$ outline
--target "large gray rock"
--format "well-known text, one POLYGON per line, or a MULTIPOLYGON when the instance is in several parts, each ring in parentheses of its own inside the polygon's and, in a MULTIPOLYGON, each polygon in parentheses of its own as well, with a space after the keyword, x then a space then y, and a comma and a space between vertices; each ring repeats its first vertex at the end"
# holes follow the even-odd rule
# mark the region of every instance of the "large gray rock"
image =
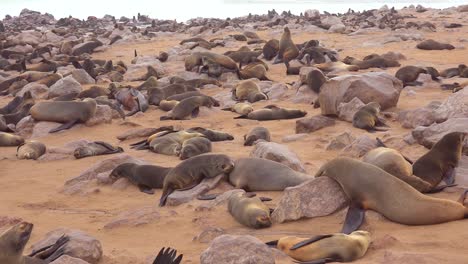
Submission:
POLYGON ((305 173, 305 168, 296 153, 291 150, 285 145, 280 144, 273 142, 268 142, 262 141, 255 144, 253 149, 251 153, 250 152, 250 157, 254 157, 266 159, 278 162, 283 164, 289 167, 294 170, 305 173))
POLYGON ((361 135, 353 141, 350 145, 346 147, 341 151, 341 155, 356 158, 364 156, 367 152, 377 147, 377 141, 374 139, 369 138, 367 135, 361 135))
POLYGON ((337 211, 347 205, 347 198, 340 185, 332 179, 328 177, 319 177, 305 182, 297 186, 286 188, 277 206, 271 216, 273 221, 276 223, 282 223, 286 221, 291 221, 303 218, 311 218, 329 215, 337 211))
POLYGON ((97 105, 95 115, 85 122, 86 127, 87 126, 93 126, 98 124, 107 123, 111 123, 112 121, 113 114, 112 113, 112 109, 110 106, 106 105, 97 105))
POLYGON ((335 124, 335 120, 324 116, 318 115, 319 116, 315 116, 308 118, 303 118, 296 121, 296 128, 295 130, 296 134, 305 133, 310 133, 316 131, 325 127, 332 126, 335 124))
POLYGON ((353 120, 354 114, 363 106, 365 105, 359 98, 355 97, 350 101, 346 103, 340 103, 338 107, 338 115, 339 119, 350 122, 354 121, 353 120))
POLYGON ((20 120, 17 124, 16 127, 17 134, 22 137, 25 138, 29 136, 33 133, 33 131, 35 124, 35 120, 29 115, 20 120))
POLYGON ((78 93, 82 91, 82 88, 79 82, 77 82, 71 75, 57 81, 56 83, 49 88, 49 99, 68 94, 73 93, 78 93))
POLYGON ((155 206, 145 206, 145 207, 124 212, 119 215, 104 226, 105 229, 112 229, 123 226, 138 226, 145 225, 157 220, 162 216, 155 206))
POLYGON ((338 115, 338 107, 341 103, 345 103, 349 102, 356 97, 366 104, 372 102, 378 102, 383 110, 396 106, 399 98, 400 92, 403 87, 401 81, 385 72, 371 72, 359 75, 346 75, 333 78, 326 82, 321 88, 321 92, 319 95, 319 101, 322 115, 338 115))
POLYGON ((31 138, 34 138, 32 139, 43 137, 49 135, 49 131, 62 125, 61 123, 44 121, 40 121, 40 122, 35 123, 32 133, 31 138))
POLYGON ((89 264, 89 262, 87 262, 81 259, 72 257, 68 255, 62 255, 62 256, 50 263, 51 264, 89 264))
POLYGON ((419 126, 428 126, 432 124, 436 121, 435 114, 435 110, 440 106, 440 102, 431 102, 430 104, 424 107, 412 110, 408 110, 399 112, 397 119, 402 125, 402 127, 407 128, 415 128, 419 126))
MULTIPOLYGON (((444 122, 439 124, 434 124, 428 127, 421 126, 417 127, 412 131, 412 135, 417 142, 422 145, 430 149, 438 141, 445 135, 452 132, 463 132, 468 133, 468 118, 451 118, 444 122)), ((463 153, 468 156, 468 141, 465 140, 463 148, 463 153)))
POLYGON ((181 204, 186 203, 194 199, 198 196, 207 192, 212 189, 216 187, 216 185, 220 182, 224 175, 219 175, 213 178, 207 178, 203 179, 201 183, 191 189, 183 191, 176 191, 169 195, 166 202, 166 205, 171 206, 176 206, 181 204))
POLYGON ((69 229, 64 228, 60 228, 47 233, 43 239, 35 243, 31 247, 33 251, 55 243, 62 235, 66 235, 70 240, 62 247, 64 255, 68 255, 72 257, 78 258, 88 262, 91 264, 95 264, 99 262, 101 258, 103 253, 101 243, 95 238, 79 230, 69 229))
POLYGON ((326 150, 339 150, 343 149, 351 144, 355 139, 355 137, 351 134, 349 132, 345 132, 337 136, 335 137, 337 138, 332 139, 328 145, 327 144, 326 150))
POLYGON ((200 255, 200 264, 218 264, 222 263, 229 264, 274 264, 275 260, 270 250, 267 245, 255 237, 248 235, 243 236, 229 235, 221 235, 213 240, 208 248, 200 255))
POLYGON ((446 101, 442 103, 438 109, 436 109, 434 114, 436 122, 440 123, 445 121, 451 118, 468 118, 468 86, 463 89, 449 96, 446 101))
POLYGON ((83 69, 76 69, 71 72, 72 77, 78 82, 83 85, 88 84, 95 84, 95 80, 83 69))
POLYGON ((23 96, 24 94, 25 93, 29 91, 34 99, 47 99, 48 95, 49 88, 45 85, 36 83, 30 83, 26 85, 15 95, 19 96, 23 96))

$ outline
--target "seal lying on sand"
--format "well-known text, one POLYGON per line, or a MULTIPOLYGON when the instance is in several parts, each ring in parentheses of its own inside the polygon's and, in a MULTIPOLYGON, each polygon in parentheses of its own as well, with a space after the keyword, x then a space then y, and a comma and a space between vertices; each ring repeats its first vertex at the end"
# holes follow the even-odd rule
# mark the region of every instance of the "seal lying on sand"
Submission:
POLYGON ((376 102, 371 102, 361 107, 354 115, 353 118, 353 123, 352 121, 354 127, 364 129, 368 131, 386 131, 389 130, 381 126, 389 127, 378 115, 380 111, 380 104, 376 102))
POLYGON ((111 179, 116 180, 120 178, 127 178, 130 182, 138 187, 140 191, 149 194, 154 194, 153 189, 157 188, 159 189, 163 187, 164 179, 169 172, 172 168, 158 166, 152 165, 140 165, 132 163, 123 163, 112 170, 109 176, 111 179))
POLYGON ((242 115, 234 118, 235 119, 248 119, 261 121, 276 120, 287 119, 291 119, 303 117, 308 113, 302 110, 291 109, 281 108, 275 105, 270 105, 265 107, 262 109, 256 110, 246 115, 242 115))
POLYGON ((18 159, 31 159, 36 160, 46 152, 46 148, 45 144, 42 143, 37 141, 30 141, 17 147, 17 154, 18 159))
POLYGON ((110 154, 120 153, 124 151, 121 147, 115 147, 108 143, 101 141, 96 141, 94 142, 88 143, 86 146, 80 147, 74 150, 74 155, 76 159, 79 159, 87 157, 94 156, 110 154))
POLYGON ((240 223, 248 227, 256 229, 270 227, 272 223, 270 217, 270 210, 263 202, 261 198, 255 197, 250 197, 244 193, 235 193, 229 197, 228 204, 228 210, 231 215, 240 223))

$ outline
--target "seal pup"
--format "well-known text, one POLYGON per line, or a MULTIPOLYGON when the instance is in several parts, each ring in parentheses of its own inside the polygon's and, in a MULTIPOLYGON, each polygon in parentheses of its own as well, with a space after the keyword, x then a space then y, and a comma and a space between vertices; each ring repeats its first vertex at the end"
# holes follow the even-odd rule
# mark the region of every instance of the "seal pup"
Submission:
POLYGON ((270 142, 271 140, 271 138, 270 133, 268 129, 264 127, 254 127, 245 135, 244 136, 244 146, 251 146, 258 140, 262 140, 270 142))
POLYGON ((278 55, 279 47, 279 40, 275 39, 270 39, 272 40, 267 41, 263 47, 262 51, 265 59, 268 60, 270 60, 274 58, 278 55))
POLYGON ((164 167, 152 165, 140 165, 132 163, 124 163, 119 165, 113 169, 109 176, 114 181, 120 178, 124 178, 128 179, 131 183, 135 185, 139 188, 141 192, 149 194, 154 194, 153 189, 159 189, 163 187, 164 179, 169 172, 172 168, 168 167, 164 167))
POLYGON ((79 159, 92 156, 104 155, 111 154, 120 153, 124 151, 121 147, 115 147, 110 144, 106 142, 100 141, 96 141, 89 143, 85 146, 79 147, 78 148, 74 150, 74 158, 79 159))
POLYGON ((443 179, 448 184, 452 184, 455 182, 456 168, 461 158, 463 146, 467 133, 459 132, 452 132, 445 135, 425 154, 415 161, 412 168, 414 175, 431 184, 433 188, 436 188, 443 179))
POLYGON ((285 188, 298 185, 308 180, 312 179, 312 176, 295 171, 287 166, 277 162, 265 159, 257 158, 240 158, 234 162, 234 168, 229 175, 229 181, 234 187, 248 191, 283 191, 285 188))
POLYGON ((257 84, 257 83, 252 80, 248 80, 240 81, 234 88, 232 91, 232 98, 235 100, 242 101, 246 100, 251 103, 253 103, 262 100, 266 100, 268 99, 267 95, 262 92, 257 84))
POLYGON ((282 238, 278 240, 265 243, 270 246, 275 246, 292 258, 301 263, 313 263, 344 262, 351 262, 363 257, 366 253, 371 241, 370 233, 366 231, 361 230, 355 231, 348 235, 340 233, 320 235, 310 238, 305 238, 289 236, 282 238))
POLYGON ((428 39, 421 42, 415 46, 419 49, 426 50, 443 50, 448 49, 446 50, 451 50, 455 48, 453 45, 445 43, 441 43, 436 41, 432 39, 428 39))
POLYGON ((255 111, 250 103, 246 103, 240 102, 242 103, 237 103, 230 107, 224 108, 221 110, 234 112, 241 115, 246 115, 253 111, 255 111))
POLYGON ((376 102, 371 102, 361 107, 354 115, 352 123, 354 127, 364 129, 370 132, 377 131, 386 131, 389 130, 381 126, 389 127, 382 119, 377 116, 380 112, 380 104, 376 102))
POLYGON ((79 122, 85 122, 95 115, 96 109, 97 104, 95 100, 90 98, 87 98, 82 101, 50 101, 52 102, 45 101, 37 103, 30 109, 30 113, 33 118, 38 121, 46 121, 64 123, 64 124, 48 132, 50 133, 54 133, 62 130, 71 128, 74 125, 79 122))
POLYGON ((208 139, 212 142, 225 141, 229 141, 234 139, 234 136, 228 133, 227 133, 220 131, 208 129, 201 127, 193 127, 186 130, 188 132, 196 132, 202 134, 208 139))
POLYGON ((212 145, 210 140, 204 137, 193 137, 183 142, 182 145, 179 155, 180 160, 185 160, 192 157, 205 153, 208 153, 212 151, 212 145))
POLYGON ((180 264, 183 258, 183 253, 178 256, 177 255, 177 250, 173 249, 169 247, 166 249, 163 247, 159 252, 157 256, 153 262, 153 264, 180 264))
POLYGON ((24 143, 24 139, 21 137, 13 134, 2 132, 0 132, 0 147, 11 146, 18 146, 24 143))
POLYGON ((285 27, 282 35, 279 42, 279 49, 277 58, 274 63, 278 63, 282 61, 286 66, 287 69, 289 66, 289 61, 293 60, 294 59, 299 55, 299 51, 297 47, 294 43, 291 37, 291 33, 288 27, 285 27))
POLYGON ((349 200, 350 204, 346 217, 342 232, 348 234, 358 229, 362 223, 364 218, 365 210, 370 209, 379 212, 388 219, 394 222, 407 225, 427 225, 436 224, 463 219, 468 217, 468 209, 463 204, 467 191, 463 192, 458 202, 431 197, 423 194, 418 191, 405 182, 389 174, 378 167, 350 158, 340 157, 332 160, 323 165, 316 174, 315 177, 321 177, 325 176, 334 179, 342 188, 349 200))
POLYGON ((18 146, 16 156, 20 159, 31 159, 36 160, 40 157, 46 152, 46 148, 45 144, 42 143, 37 141, 30 141, 25 143, 18 146))
POLYGON ((261 198, 255 197, 249 197, 246 193, 242 193, 238 192, 230 196, 228 200, 228 209, 229 213, 233 216, 235 220, 245 226, 256 229, 270 227, 272 224, 270 216, 270 209, 263 202, 261 198))
POLYGON ((440 74, 441 76, 445 78, 451 78, 457 76, 459 76, 462 71, 466 68, 466 66, 465 64, 461 64, 454 68, 450 68, 443 70, 440 74))
POLYGON ((242 115, 234 118, 235 119, 248 119, 262 121, 274 120, 289 119, 293 119, 303 117, 308 113, 303 110, 293 109, 281 108, 275 105, 269 105, 261 109, 253 111, 246 115, 242 115))
POLYGON ((262 81, 272 81, 267 75, 267 68, 261 63, 251 63, 239 71, 240 80, 241 79, 245 79, 256 78, 262 81))
POLYGON ((163 135, 150 140, 148 145, 150 150, 156 153, 167 155, 172 155, 179 156, 181 151, 182 145, 185 141, 195 137, 204 137, 204 135, 199 133, 194 132, 180 131, 177 132, 163 132, 162 131, 163 135))
POLYGON ((164 206, 166 203, 167 197, 176 190, 185 190, 190 189, 197 185, 205 178, 212 178, 222 174, 228 174, 234 169, 234 163, 227 155, 219 154, 207 153, 190 158, 181 162, 169 172, 164 180, 163 191, 160 200, 159 206, 164 206))
POLYGON ((193 118, 198 116, 199 112, 199 108, 203 106, 210 108, 218 103, 214 99, 208 96, 193 96, 180 101, 168 115, 160 117, 160 120, 182 120, 186 119, 190 116, 193 118))

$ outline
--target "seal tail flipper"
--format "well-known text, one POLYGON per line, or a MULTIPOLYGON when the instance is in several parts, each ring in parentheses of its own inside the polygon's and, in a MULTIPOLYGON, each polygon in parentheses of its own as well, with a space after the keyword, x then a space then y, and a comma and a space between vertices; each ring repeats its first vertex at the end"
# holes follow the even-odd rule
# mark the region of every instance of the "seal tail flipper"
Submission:
POLYGON ((70 241, 69 237, 65 235, 63 235, 53 244, 37 250, 31 253, 29 256, 32 257, 45 260, 48 263, 53 261, 63 255, 64 251, 64 245, 70 241))
POLYGON ((216 193, 214 194, 208 194, 198 195, 197 198, 199 200, 213 200, 217 198, 220 194, 221 193, 216 193))
POLYGON ((276 247, 278 243, 278 240, 274 240, 272 241, 266 242, 265 244, 270 247, 276 247))
POLYGON ((331 258, 323 258, 325 259, 320 259, 309 261, 304 262, 298 261, 294 261, 294 263, 305 264, 323 264, 333 262, 339 261, 338 260, 331 258))
POLYGON ((183 254, 179 255, 176 259, 177 254, 177 250, 169 248, 169 247, 166 249, 163 247, 159 252, 157 256, 153 262, 153 264, 180 264, 183 257, 183 254))
POLYGON ((191 116, 193 118, 195 118, 199 115, 200 109, 201 108, 197 107, 192 111, 191 116))
POLYGON ((142 144, 146 144, 147 143, 147 139, 146 139, 139 141, 129 145, 132 147, 138 146, 142 144))
POLYGON ((453 187, 459 185, 457 184, 448 184, 446 185, 438 186, 432 189, 427 192, 424 193, 436 193, 441 191, 448 187, 453 187))
MULTIPOLYGON (((468 193, 468 189, 465 189, 459 198, 458 201, 460 203, 463 205, 464 205, 464 202, 466 197, 468 193)), ((468 218, 468 211, 465 215, 465 218, 468 218)))
POLYGON ((272 201, 272 198, 266 197, 259 197, 259 198, 262 202, 271 201, 272 201))
POLYGON ((365 210, 361 207, 359 205, 351 203, 348 209, 348 210, 343 227, 342 231, 341 232, 345 234, 349 234, 358 229, 361 225, 363 221, 365 213, 365 210))
POLYGON ((234 119, 248 119, 248 115, 242 115, 240 116, 234 117, 234 119))
POLYGON ((49 133, 54 133, 59 131, 68 129, 70 128, 78 122, 78 119, 74 119, 76 120, 72 120, 56 128, 49 131, 49 133))
POLYGON ((443 180, 446 184, 454 184, 455 181, 456 169, 452 167, 450 167, 446 172, 444 175, 443 180))
POLYGON ((306 240, 302 241, 298 243, 297 243, 290 248, 290 250, 295 250, 313 243, 318 241, 332 236, 331 234, 326 234, 328 235, 319 235, 306 240))
POLYGON ((383 147, 388 148, 386 144, 384 143, 383 142, 380 138, 376 137, 377 144, 375 145, 378 147, 383 147))
POLYGON ((169 189, 165 189, 164 188, 163 193, 160 199, 159 206, 161 207, 165 206, 168 196, 174 191, 172 188, 167 188, 169 189))

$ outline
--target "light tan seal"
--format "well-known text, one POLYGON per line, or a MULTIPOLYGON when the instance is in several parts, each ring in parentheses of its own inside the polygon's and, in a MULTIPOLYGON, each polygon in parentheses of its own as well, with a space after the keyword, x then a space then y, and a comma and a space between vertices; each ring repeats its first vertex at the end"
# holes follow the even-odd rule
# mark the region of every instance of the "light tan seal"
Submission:
POLYGON ((208 129, 201 127, 194 127, 186 130, 188 132, 196 132, 202 134, 208 139, 212 142, 224 141, 233 140, 234 136, 228 133, 216 130, 208 129))
POLYGON ((241 115, 246 115, 253 111, 255 111, 250 103, 244 103, 240 102, 242 103, 237 103, 230 107, 224 108, 221 110, 227 111, 231 111, 241 115))
POLYGON ((234 165, 234 169, 229 175, 229 182, 237 188, 246 190, 247 191, 283 191, 285 188, 298 185, 308 180, 312 179, 312 176, 295 171, 287 166, 277 162, 265 159, 257 158, 242 158, 235 161, 234 165))
POLYGON ((351 262, 363 257, 366 253, 371 241, 370 232, 359 230, 348 235, 340 233, 321 235, 307 239, 307 238, 296 237, 290 236, 281 238, 280 240, 268 242, 267 245, 275 246, 292 258, 301 263, 316 263, 341 262, 351 262))
POLYGON ((167 155, 172 155, 179 156, 182 146, 183 142, 189 139, 196 137, 204 137, 204 135, 200 133, 183 131, 179 131, 177 132, 169 133, 164 135, 165 132, 161 132, 164 134, 161 136, 157 136, 153 138, 150 137, 148 140, 149 142, 149 149, 156 153, 167 155))
POLYGON ((247 194, 238 192, 230 196, 228 200, 228 209, 229 213, 233 216, 235 220, 245 226, 256 229, 271 227, 270 209, 264 204, 260 198, 256 197, 249 197, 247 194))
POLYGON ((48 132, 52 133, 57 132, 62 130, 70 128, 75 124, 79 122, 85 122, 95 115, 96 109, 97 104, 95 100, 90 98, 87 98, 82 101, 45 101, 37 103, 31 108, 30 113, 33 118, 38 121, 44 121, 64 123, 64 124, 48 132))
POLYGON ((212 98, 208 96, 194 96, 185 99, 179 102, 172 110, 168 115, 160 117, 160 120, 182 120, 187 119, 191 116, 192 117, 197 117, 199 112, 199 108, 203 106, 210 108, 218 103, 212 98))
POLYGON ((37 141, 30 141, 17 147, 17 154, 18 159, 31 159, 36 160, 40 157, 46 152, 46 148, 45 144, 42 143, 37 141))
POLYGON ((17 146, 18 146, 24 143, 24 139, 21 137, 13 134, 2 132, 0 132, 0 147, 17 146))
POLYGON ((232 96, 234 100, 242 101, 246 100, 251 103, 253 103, 262 100, 266 100, 268 99, 267 95, 262 92, 257 84, 257 83, 252 80, 245 80, 240 82, 236 85, 232 91, 232 96))
POLYGON ((149 194, 154 194, 153 189, 159 189, 163 187, 164 179, 169 172, 172 168, 158 166, 152 165, 140 165, 132 163, 123 163, 112 170, 109 176, 112 180, 116 180, 120 178, 125 178, 138 187, 140 191, 149 194))
POLYGON ((281 108, 275 105, 270 105, 265 107, 262 109, 256 110, 246 115, 235 117, 235 119, 248 119, 262 121, 274 120, 289 119, 304 117, 307 113, 306 111, 297 109, 293 109, 281 108))
POLYGON ((197 185, 205 178, 212 178, 222 174, 227 174, 231 172, 234 166, 233 162, 227 155, 207 153, 190 158, 181 162, 169 172, 164 181, 163 191, 160 200, 159 206, 164 206, 169 195, 176 190, 183 190, 190 189, 197 185))
POLYGON ((268 129, 264 127, 254 127, 245 135, 244 136, 244 146, 251 146, 258 140, 271 141, 271 138, 270 133, 268 129))
POLYGON ((204 137, 195 137, 184 141, 181 148, 180 152, 179 157, 181 160, 185 160, 192 157, 205 153, 208 153, 212 151, 212 145, 210 140, 204 137))
POLYGON ((388 129, 381 127, 384 126, 388 127, 388 125, 378 116, 380 112, 380 104, 376 102, 371 102, 363 106, 354 114, 352 123, 354 127, 364 129, 368 131, 387 131, 388 129))
POLYGON ((403 181, 389 174, 376 166, 353 159, 352 158, 336 158, 323 165, 316 174, 315 177, 320 177, 325 176, 334 179, 342 188, 349 200, 350 204, 342 232, 348 234, 358 229, 363 222, 365 210, 369 209, 380 213, 388 219, 394 222, 407 225, 427 225, 436 224, 463 219, 468 217, 468 209, 463 204, 466 194, 466 190, 460 198, 459 202, 431 197, 421 193, 403 181))

